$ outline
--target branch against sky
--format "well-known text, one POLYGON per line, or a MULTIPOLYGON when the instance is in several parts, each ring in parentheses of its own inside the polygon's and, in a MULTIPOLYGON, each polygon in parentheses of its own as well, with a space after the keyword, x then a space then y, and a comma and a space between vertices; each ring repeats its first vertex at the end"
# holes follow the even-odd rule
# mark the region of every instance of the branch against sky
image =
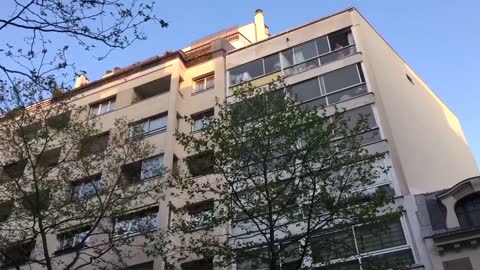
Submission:
POLYGON ((157 8, 154 0, 76 0, 63 1, 51 0, 9 0, 4 4, 5 11, 0 16, 0 71, 0 81, 13 85, 15 79, 22 78, 36 83, 44 88, 45 92, 51 92, 53 88, 68 89, 75 75, 85 72, 75 65, 75 59, 78 55, 73 56, 68 54, 72 45, 82 57, 93 56, 100 60, 108 56, 113 50, 126 48, 138 40, 143 40, 148 37, 142 30, 146 24, 158 24, 160 28, 167 27, 168 23, 156 16, 157 8))
MULTIPOLYGON (((2 265, 38 264, 49 270, 104 269, 123 269, 126 265, 126 261, 142 251, 136 248, 138 237, 155 229, 156 212, 152 210, 152 223, 141 219, 134 225, 136 237, 132 237, 132 232, 118 225, 118 221, 133 209, 142 209, 149 206, 158 210, 159 197, 154 187, 158 177, 146 182, 127 182, 123 169, 125 165, 150 157, 154 149, 153 144, 140 140, 128 140, 128 121, 124 118, 116 119, 111 130, 105 132, 97 118, 89 118, 86 108, 74 105, 71 98, 56 98, 25 108, 19 102, 29 101, 27 96, 36 94, 35 83, 18 81, 14 88, 4 87, 4 91, 12 93, 0 101, 1 124, 0 129, 0 143, 2 166, 0 174, 0 202, 2 206, 2 221, 0 225, 0 255, 2 265), (22 97, 17 97, 16 93, 21 93, 22 97), (12 106, 19 109, 11 110, 12 106)), ((162 168, 158 167, 149 175, 161 175, 162 168)))
MULTIPOLYGON (((385 189, 370 189, 376 180, 389 170, 384 166, 380 166, 375 162, 383 159, 384 153, 369 153, 362 145, 372 135, 364 132, 369 129, 367 116, 363 115, 358 119, 339 109, 308 110, 298 104, 280 78, 265 87, 259 88, 247 83, 236 88, 233 97, 235 103, 217 103, 216 117, 204 121, 204 128, 198 133, 177 132, 177 140, 190 156, 184 159, 184 164, 171 173, 165 184, 169 191, 166 195, 171 204, 171 218, 169 232, 155 237, 156 244, 149 252, 168 258, 165 262, 175 269, 183 262, 203 258, 204 265, 210 263, 226 266, 236 263, 238 267, 269 269, 309 269, 313 264, 329 264, 331 259, 339 259, 356 254, 347 230, 355 225, 365 231, 374 229, 379 235, 393 222, 399 221, 401 209, 395 206, 392 195, 385 189), (333 230, 347 231, 344 235, 329 234, 322 237, 318 236, 333 230), (314 252, 313 246, 323 248, 314 252)), ((387 265, 376 265, 381 269, 387 267, 402 269, 403 265, 398 262, 387 262, 387 265)), ((193 125, 195 120, 185 116, 185 121, 193 125)))

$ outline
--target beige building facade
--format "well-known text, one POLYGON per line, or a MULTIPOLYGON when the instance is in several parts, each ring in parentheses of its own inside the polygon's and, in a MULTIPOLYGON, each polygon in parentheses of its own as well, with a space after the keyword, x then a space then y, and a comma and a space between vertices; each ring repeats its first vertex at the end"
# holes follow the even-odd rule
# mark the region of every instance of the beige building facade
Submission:
MULTIPOLYGON (((360 252, 343 265, 349 269, 359 269, 363 257, 383 259, 399 258, 410 263, 413 269, 439 269, 429 254, 432 245, 423 241, 417 214, 415 195, 452 187, 458 180, 478 175, 478 169, 459 122, 454 114, 372 27, 356 9, 351 8, 273 36, 269 35, 262 10, 256 11, 253 23, 225 30, 195 42, 184 49, 148 59, 124 68, 116 69, 104 75, 102 79, 92 82, 82 78, 75 89, 75 104, 90 108, 84 117, 98 117, 106 132, 113 127, 115 119, 125 116, 135 123, 148 122, 152 128, 144 138, 156 146, 154 156, 162 157, 157 160, 169 169, 187 156, 173 135, 177 129, 183 132, 200 130, 202 118, 215 116, 215 98, 230 101, 232 86, 248 81, 260 87, 280 74, 305 107, 324 106, 333 112, 333 106, 347 109, 353 115, 368 114, 371 125, 363 143, 368 150, 385 154, 384 165, 392 167, 386 177, 379 179, 370 189, 387 188, 395 195, 397 203, 405 208, 404 216, 394 224, 390 232, 392 239, 365 253, 360 252), (180 116, 191 116, 199 121, 192 126, 180 120, 180 116)), ((139 255, 129 261, 130 269, 164 269, 161 258, 154 259, 139 255)), ((167 228, 171 212, 168 205, 161 200, 155 218, 160 231, 167 228)), ((50 242, 54 251, 59 239, 52 233, 50 242)), ((448 218, 454 227, 454 218, 448 218)))

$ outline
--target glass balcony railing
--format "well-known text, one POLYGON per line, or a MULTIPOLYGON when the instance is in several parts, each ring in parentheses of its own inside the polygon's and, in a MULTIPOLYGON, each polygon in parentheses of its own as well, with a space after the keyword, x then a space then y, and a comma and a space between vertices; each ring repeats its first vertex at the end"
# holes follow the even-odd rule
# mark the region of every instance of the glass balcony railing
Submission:
POLYGON ((284 69, 284 76, 287 77, 297 74, 319 67, 328 63, 336 61, 349 56, 355 54, 356 52, 355 44, 353 44, 338 50, 324 54, 297 64, 284 69))

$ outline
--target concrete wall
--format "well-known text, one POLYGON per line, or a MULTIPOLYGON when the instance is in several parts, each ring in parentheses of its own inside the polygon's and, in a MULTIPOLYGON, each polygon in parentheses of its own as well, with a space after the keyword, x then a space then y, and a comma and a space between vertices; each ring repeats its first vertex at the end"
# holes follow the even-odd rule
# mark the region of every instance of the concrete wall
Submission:
POLYGON ((401 182, 402 194, 418 194, 446 188, 461 180, 478 174, 478 169, 459 122, 453 113, 394 51, 357 11, 351 11, 353 25, 352 29, 358 48, 364 55, 364 63, 367 80, 375 95, 381 123, 392 153, 393 162, 401 182), (412 78, 413 84, 408 80, 406 74, 412 78))

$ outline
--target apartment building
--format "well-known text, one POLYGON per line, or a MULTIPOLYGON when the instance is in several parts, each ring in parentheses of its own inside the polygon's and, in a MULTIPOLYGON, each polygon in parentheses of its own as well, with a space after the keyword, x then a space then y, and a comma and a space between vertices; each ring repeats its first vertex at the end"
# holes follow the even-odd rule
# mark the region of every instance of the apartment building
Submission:
POLYGON ((418 207, 418 216, 421 227, 421 233, 430 256, 433 265, 433 269, 454 270, 473 270, 480 269, 480 261, 478 257, 478 246, 480 235, 479 225, 480 225, 479 205, 480 177, 473 177, 464 180, 447 189, 418 195, 415 196, 418 207))
MULTIPOLYGON (((350 111, 352 115, 369 114, 370 132, 364 147, 374 152, 384 153, 384 165, 392 167, 388 174, 371 186, 371 190, 387 187, 393 192, 399 205, 405 208, 404 216, 391 226, 385 239, 373 239, 370 246, 361 250, 348 261, 333 269, 360 269, 361 258, 365 257, 382 260, 401 259, 412 265, 412 269, 435 269, 421 234, 414 195, 447 188, 455 184, 455 179, 463 179, 478 175, 477 167, 458 120, 453 113, 373 28, 356 9, 350 8, 276 35, 269 35, 262 10, 256 10, 253 23, 224 30, 194 42, 187 48, 151 58, 124 68, 115 68, 96 81, 90 82, 84 77, 79 78, 73 91, 75 104, 89 108, 83 117, 98 117, 105 132, 113 127, 115 119, 126 116, 143 128, 141 136, 156 146, 155 153, 141 164, 159 164, 171 168, 187 155, 172 135, 178 130, 185 132, 201 130, 204 118, 215 116, 215 98, 230 101, 232 87, 246 81, 261 87, 280 74, 305 107, 324 106, 336 106, 350 111), (197 120, 193 126, 179 120, 179 116, 191 116, 197 120)), ((142 215, 160 229, 167 229, 171 212, 167 203, 159 202, 153 213, 150 203, 142 215)), ((131 269, 164 269, 162 259, 137 256, 128 260, 131 269)), ((54 251, 62 240, 52 233, 50 242, 54 251)))

